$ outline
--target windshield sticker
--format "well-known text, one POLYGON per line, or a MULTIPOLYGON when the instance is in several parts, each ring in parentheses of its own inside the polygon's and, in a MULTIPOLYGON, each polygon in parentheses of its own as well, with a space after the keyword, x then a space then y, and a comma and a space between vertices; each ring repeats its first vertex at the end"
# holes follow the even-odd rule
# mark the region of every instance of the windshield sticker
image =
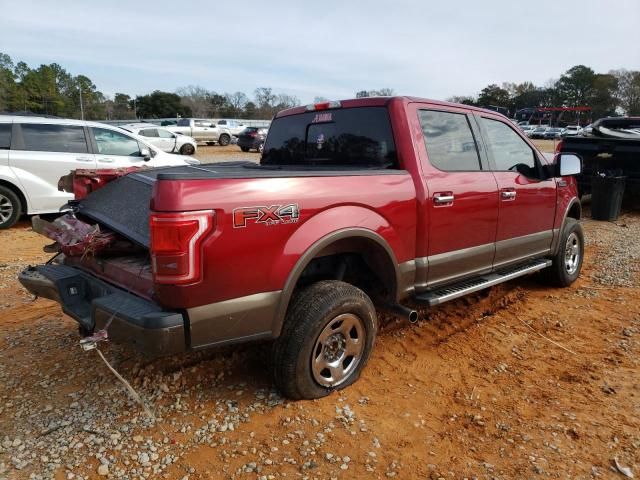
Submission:
POLYGON ((334 121, 332 119, 332 115, 331 111, 326 113, 316 113, 312 121, 312 123, 330 122, 334 121))

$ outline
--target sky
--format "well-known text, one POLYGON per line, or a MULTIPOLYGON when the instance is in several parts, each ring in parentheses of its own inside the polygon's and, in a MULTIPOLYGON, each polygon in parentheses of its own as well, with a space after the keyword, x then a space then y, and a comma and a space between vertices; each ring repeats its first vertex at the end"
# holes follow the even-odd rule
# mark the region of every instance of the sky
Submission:
POLYGON ((295 95, 305 104, 319 96, 331 99, 351 98, 356 91, 390 87, 398 94, 443 99, 456 95, 474 95, 490 83, 531 81, 542 86, 576 64, 585 64, 600 73, 619 68, 640 70, 640 49, 637 36, 640 23, 640 0, 540 0, 523 2, 516 0, 410 0, 228 1, 149 0, 94 2, 90 1, 0 0, 0 51, 32 67, 56 62, 73 75, 83 74, 92 79, 100 91, 112 97, 116 91, 138 96, 155 90, 172 91, 188 85, 198 85, 220 93, 242 91, 251 96, 256 87, 272 87, 274 92, 295 95))

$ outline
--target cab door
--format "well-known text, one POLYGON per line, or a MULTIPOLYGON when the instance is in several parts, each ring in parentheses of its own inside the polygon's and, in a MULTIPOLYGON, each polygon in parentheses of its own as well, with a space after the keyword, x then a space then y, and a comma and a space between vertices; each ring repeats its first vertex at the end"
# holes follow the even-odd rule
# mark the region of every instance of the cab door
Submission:
POLYGON ((524 261, 529 258, 539 257, 549 253, 553 236, 553 228, 556 206, 556 185, 553 178, 546 179, 538 153, 506 119, 488 114, 482 114, 476 117, 480 126, 489 161, 499 189, 498 225, 496 239, 495 268, 524 261))
POLYGON ((144 165, 145 161, 140 151, 140 143, 134 138, 124 133, 106 128, 90 127, 90 136, 95 153, 97 169, 106 169, 144 165))
POLYGON ((58 190, 58 182, 61 177, 77 169, 94 169, 96 165, 95 159, 89 148, 86 129, 83 125, 71 124, 35 122, 31 123, 17 123, 13 124, 13 130, 8 159, 9 166, 28 197, 30 205, 30 213, 49 212, 58 211, 73 195, 58 190))
MULTIPOLYGON (((431 287, 486 273, 491 270, 495 251, 495 241, 498 213, 498 194, 496 181, 477 143, 477 127, 466 109, 431 105, 418 106, 416 112, 422 133, 422 142, 418 142, 418 150, 428 191, 424 213, 427 225, 427 258, 422 260, 426 265, 426 286, 431 287)), ((418 289, 422 282, 418 279, 418 289)))

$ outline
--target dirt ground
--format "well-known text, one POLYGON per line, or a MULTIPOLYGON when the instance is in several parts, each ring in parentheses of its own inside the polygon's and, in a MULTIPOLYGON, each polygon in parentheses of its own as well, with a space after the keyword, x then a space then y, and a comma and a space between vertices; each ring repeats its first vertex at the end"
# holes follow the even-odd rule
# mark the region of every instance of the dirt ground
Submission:
POLYGON ((161 359, 147 359, 110 343, 100 347, 106 358, 136 388, 157 418, 154 425, 102 362, 96 351, 82 352, 75 322, 62 314, 57 303, 41 299, 35 301, 20 287, 15 275, 27 265, 41 263, 50 257, 41 251, 47 240, 32 232, 26 219, 0 236, 0 479, 34 478, 77 479, 85 478, 250 479, 420 479, 625 478, 614 466, 614 462, 640 476, 640 214, 627 212, 616 222, 582 221, 588 245, 581 278, 567 290, 547 287, 534 275, 420 313, 422 319, 413 327, 386 317, 371 359, 360 380, 350 388, 316 401, 286 402, 272 387, 267 367, 269 344, 246 345, 161 359))

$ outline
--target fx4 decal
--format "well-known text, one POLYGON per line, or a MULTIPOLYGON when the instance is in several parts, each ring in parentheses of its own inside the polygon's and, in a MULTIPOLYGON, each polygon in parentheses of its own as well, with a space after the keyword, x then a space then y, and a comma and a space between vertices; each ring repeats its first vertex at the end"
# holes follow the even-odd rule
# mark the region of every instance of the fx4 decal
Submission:
POLYGON ((273 205, 269 207, 263 206, 241 207, 233 209, 233 224, 234 228, 245 228, 250 221, 270 226, 271 225, 286 224, 297 223, 299 218, 299 208, 297 204, 289 204, 287 205, 273 205))

